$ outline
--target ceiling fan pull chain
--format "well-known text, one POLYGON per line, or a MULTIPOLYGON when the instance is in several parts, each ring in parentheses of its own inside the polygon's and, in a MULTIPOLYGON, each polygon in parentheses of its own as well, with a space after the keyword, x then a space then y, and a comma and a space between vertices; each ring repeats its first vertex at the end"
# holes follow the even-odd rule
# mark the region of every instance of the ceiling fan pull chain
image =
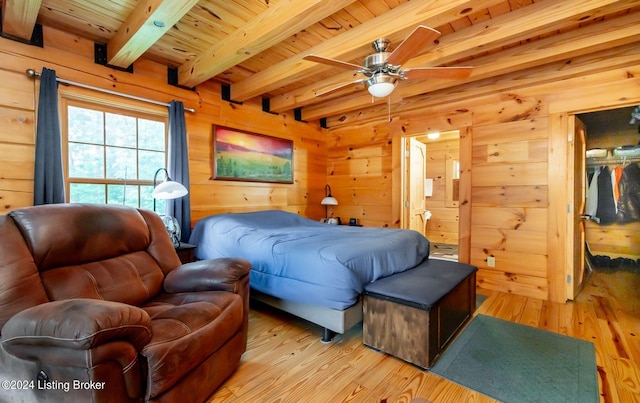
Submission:
POLYGON ((390 96, 387 97, 388 101, 388 122, 391 122, 390 112, 391 108, 391 100, 390 96))

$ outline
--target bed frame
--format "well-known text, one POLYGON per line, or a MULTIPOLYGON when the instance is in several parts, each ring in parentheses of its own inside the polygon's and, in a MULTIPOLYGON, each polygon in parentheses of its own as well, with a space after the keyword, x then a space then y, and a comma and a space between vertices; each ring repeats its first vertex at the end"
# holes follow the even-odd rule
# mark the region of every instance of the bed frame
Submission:
POLYGON ((335 333, 343 334, 352 327, 363 320, 362 298, 360 297, 357 303, 343 310, 340 310, 286 300, 280 299, 264 293, 251 289, 250 296, 259 301, 323 327, 323 331, 322 342, 327 343, 331 341, 335 333))

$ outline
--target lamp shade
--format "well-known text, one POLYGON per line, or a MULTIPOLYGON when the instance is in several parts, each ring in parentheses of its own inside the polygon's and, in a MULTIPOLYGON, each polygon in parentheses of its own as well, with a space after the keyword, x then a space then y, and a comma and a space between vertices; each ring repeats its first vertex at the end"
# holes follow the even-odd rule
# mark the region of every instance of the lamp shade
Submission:
MULTIPOLYGON (((171 180, 166 169, 164 168, 159 168, 155 173, 153 181, 153 188, 152 196, 154 199, 174 199, 182 197, 188 194, 188 190, 185 186, 178 182, 171 180), (162 172, 165 174, 165 178, 163 182, 157 185, 158 174, 162 172)), ((154 212, 155 210, 155 200, 154 201, 154 212)))
POLYGON ((169 180, 165 180, 165 181, 156 186, 152 192, 152 196, 157 199, 174 199, 182 197, 188 194, 188 190, 181 184, 175 181, 169 180))
POLYGON ((324 197, 321 202, 321 205, 338 205, 338 200, 331 196, 326 196, 328 197, 324 197))

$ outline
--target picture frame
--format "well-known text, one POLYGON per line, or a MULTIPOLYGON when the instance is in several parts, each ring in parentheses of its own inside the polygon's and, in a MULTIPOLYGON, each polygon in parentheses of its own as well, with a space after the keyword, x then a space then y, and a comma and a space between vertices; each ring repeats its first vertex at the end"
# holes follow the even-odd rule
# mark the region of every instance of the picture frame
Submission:
POLYGON ((277 183, 293 183, 294 162, 293 157, 293 142, 294 141, 222 126, 213 125, 213 179, 220 180, 277 183))

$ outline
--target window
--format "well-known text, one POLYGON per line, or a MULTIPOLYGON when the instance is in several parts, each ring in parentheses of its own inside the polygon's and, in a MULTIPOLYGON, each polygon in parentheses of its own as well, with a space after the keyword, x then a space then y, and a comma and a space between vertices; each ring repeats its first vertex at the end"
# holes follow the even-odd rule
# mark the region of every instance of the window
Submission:
MULTIPOLYGON (((154 200, 151 195, 153 188, 153 178, 157 169, 166 166, 166 118, 151 114, 147 115, 137 110, 120 110, 115 108, 85 103, 68 102, 65 107, 66 167, 67 199, 74 203, 97 203, 118 204, 149 209, 153 209, 154 200)), ((156 211, 164 211, 166 200, 156 200, 156 211)))

